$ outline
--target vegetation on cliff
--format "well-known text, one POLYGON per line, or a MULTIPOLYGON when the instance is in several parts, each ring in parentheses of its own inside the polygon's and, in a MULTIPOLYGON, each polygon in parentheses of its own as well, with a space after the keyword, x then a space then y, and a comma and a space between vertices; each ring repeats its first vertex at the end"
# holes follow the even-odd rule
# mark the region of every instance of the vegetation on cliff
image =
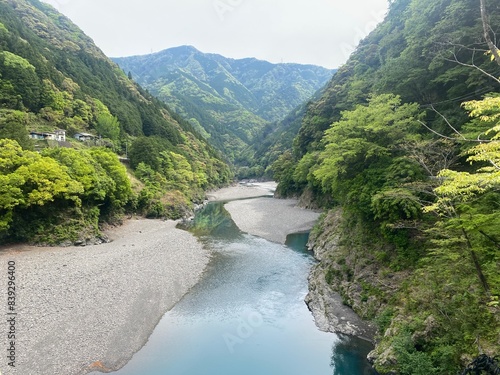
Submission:
POLYGON ((500 226, 499 161, 500 88, 498 50, 495 43, 500 26, 500 5, 494 1, 484 1, 483 15, 479 2, 470 0, 399 0, 391 3, 387 18, 366 38, 330 82, 320 98, 309 105, 291 151, 283 154, 274 165, 279 194, 311 196, 318 206, 343 208, 338 230, 331 230, 333 214, 325 215, 316 232, 317 246, 331 246, 324 277, 359 314, 380 324, 377 346, 371 357, 380 373, 415 374, 452 374, 481 353, 497 356, 500 342, 500 257, 498 231, 500 226))

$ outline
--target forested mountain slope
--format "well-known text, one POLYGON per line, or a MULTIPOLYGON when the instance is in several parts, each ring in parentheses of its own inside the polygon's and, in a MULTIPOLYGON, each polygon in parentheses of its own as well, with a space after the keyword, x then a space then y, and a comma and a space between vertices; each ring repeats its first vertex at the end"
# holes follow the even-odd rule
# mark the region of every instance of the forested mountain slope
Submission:
POLYGON ((281 120, 293 109, 306 101, 331 78, 333 71, 318 66, 294 64, 274 64, 252 58, 242 59, 230 59, 220 55, 203 53, 190 46, 180 46, 149 55, 118 58, 113 59, 139 83, 157 97, 169 104, 172 109, 187 119, 216 146, 232 160, 238 162, 248 162, 251 156, 241 152, 255 142, 266 123, 281 120))
POLYGON ((99 220, 112 220, 127 210, 158 216, 180 216, 191 200, 200 199, 204 189, 226 183, 231 179, 231 172, 218 153, 186 122, 128 78, 119 67, 104 55, 82 31, 51 7, 36 0, 0 0, 0 136, 2 144, 0 148, 0 240, 30 240, 48 242, 77 239, 85 228, 89 237, 96 234, 99 220), (133 187, 115 152, 127 156, 136 176, 133 187), (64 130, 66 142, 57 142, 54 137, 55 130, 64 130), (74 134, 80 134, 87 142, 75 141, 74 134), (30 132, 40 139, 35 142, 28 137, 30 132), (33 152, 34 147, 42 153, 33 152))
POLYGON ((321 300, 334 290, 361 315, 378 323, 380 337, 371 357, 380 373, 415 374, 453 374, 479 354, 498 355, 500 351, 500 258, 498 229, 500 225, 500 140, 500 57, 497 50, 500 31, 500 2, 485 0, 484 25, 478 0, 397 0, 392 2, 386 19, 365 39, 328 84, 321 97, 308 106, 292 151, 283 154, 273 166, 281 195, 301 195, 304 203, 331 208, 312 235, 311 240, 322 261, 312 288, 321 300))

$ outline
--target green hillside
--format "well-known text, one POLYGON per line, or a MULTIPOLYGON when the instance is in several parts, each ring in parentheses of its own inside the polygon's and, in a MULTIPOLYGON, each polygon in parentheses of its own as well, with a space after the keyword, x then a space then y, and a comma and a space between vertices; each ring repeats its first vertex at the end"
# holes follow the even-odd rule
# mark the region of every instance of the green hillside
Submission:
POLYGON ((245 59, 230 59, 219 55, 202 53, 189 45, 165 50, 151 55, 127 57, 114 59, 125 72, 130 72, 135 80, 185 118, 214 145, 221 150, 233 161, 240 164, 248 164, 252 159, 252 151, 248 146, 256 143, 266 124, 281 120, 294 108, 304 103, 331 78, 334 71, 311 65, 287 64, 275 64, 251 58, 245 59))
POLYGON ((339 291, 344 301, 362 316, 378 323, 377 349, 369 356, 381 374, 454 374, 479 354, 498 355, 500 348, 500 259, 498 229, 500 225, 499 165, 500 61, 495 44, 500 31, 500 3, 486 0, 486 26, 482 21, 479 0, 397 0, 392 2, 386 19, 368 36, 335 75, 319 98, 308 105, 292 150, 284 153, 273 166, 281 196, 301 196, 303 204, 330 208, 310 238, 318 253, 323 254, 320 268, 328 286, 320 295, 339 291), (484 30, 492 43, 487 43, 484 30))
POLYGON ((151 216, 180 217, 192 205, 191 201, 203 198, 203 190, 224 184, 231 180, 231 172, 218 153, 186 122, 128 78, 119 67, 105 56, 82 31, 51 7, 36 0, 1 0, 0 5, 0 138, 4 138, 0 152, 0 241, 24 240, 54 242, 96 236, 99 222, 117 220, 125 211, 142 213, 151 216), (133 187, 124 167, 118 160, 117 153, 126 157, 137 178, 133 187), (53 139, 55 130, 63 130, 67 139, 63 142, 53 139), (86 142, 75 140, 77 134, 85 134, 86 142), (67 222, 72 224, 69 229, 61 226, 67 222), (30 140, 30 132, 40 139, 30 140))

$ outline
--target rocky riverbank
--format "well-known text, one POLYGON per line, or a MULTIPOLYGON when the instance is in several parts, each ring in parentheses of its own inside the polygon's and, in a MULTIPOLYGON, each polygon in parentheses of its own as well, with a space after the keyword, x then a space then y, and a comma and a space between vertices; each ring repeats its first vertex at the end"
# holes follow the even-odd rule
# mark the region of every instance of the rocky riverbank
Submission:
POLYGON ((306 302, 314 317, 319 328, 326 331, 351 335, 373 341, 376 331, 374 325, 363 319, 350 307, 346 297, 340 294, 344 287, 350 288, 339 280, 343 273, 351 274, 344 262, 344 269, 336 271, 339 266, 336 262, 336 255, 340 250, 338 242, 339 238, 338 228, 340 212, 327 214, 327 216, 321 229, 311 234, 309 244, 319 262, 312 270, 309 279, 309 292, 306 298, 306 302))
POLYGON ((373 321, 387 307, 387 302, 408 275, 403 271, 397 272, 381 264, 375 257, 377 248, 367 244, 363 245, 358 242, 359 228, 346 226, 342 222, 342 209, 328 211, 311 234, 309 245, 320 262, 313 268, 309 280, 309 293, 305 299, 314 316, 319 327, 324 330, 352 335, 374 341, 376 332, 376 327, 373 321))

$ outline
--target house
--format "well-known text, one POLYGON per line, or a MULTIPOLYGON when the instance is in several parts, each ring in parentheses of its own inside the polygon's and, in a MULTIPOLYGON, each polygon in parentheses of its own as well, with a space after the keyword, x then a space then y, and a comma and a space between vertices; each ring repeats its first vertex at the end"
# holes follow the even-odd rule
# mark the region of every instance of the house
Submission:
POLYGON ((49 133, 45 133, 37 132, 32 131, 31 133, 30 131, 30 137, 31 139, 42 140, 47 139, 47 137, 49 133))
POLYGON ((92 141, 96 139, 97 137, 91 134, 87 133, 77 133, 73 136, 78 140, 83 142, 86 141, 92 141))
POLYGON ((65 130, 62 130, 60 129, 55 131, 55 140, 59 142, 66 142, 66 135, 65 130))
POLYGON ((65 142, 66 140, 65 130, 57 130, 54 132, 41 132, 31 131, 30 133, 30 137, 31 139, 40 140, 54 140, 60 142, 65 142))

